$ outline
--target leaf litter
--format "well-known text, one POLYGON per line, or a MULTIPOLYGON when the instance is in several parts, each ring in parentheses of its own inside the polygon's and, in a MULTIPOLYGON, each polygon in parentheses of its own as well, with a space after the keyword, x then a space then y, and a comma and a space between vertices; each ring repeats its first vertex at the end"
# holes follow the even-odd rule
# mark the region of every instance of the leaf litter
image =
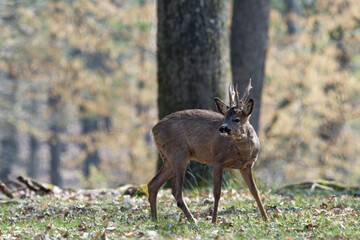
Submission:
POLYGON ((266 223, 262 220, 255 201, 247 189, 224 189, 221 197, 217 224, 210 223, 213 209, 213 199, 211 190, 186 192, 184 196, 190 210, 198 222, 196 226, 188 222, 178 207, 169 189, 160 190, 158 197, 158 213, 160 221, 156 223, 150 221, 149 212, 149 206, 143 185, 140 194, 136 193, 138 186, 125 186, 117 189, 81 190, 52 189, 53 194, 47 195, 28 194, 24 199, 16 198, 9 200, 4 197, 0 199, 0 231, 1 239, 56 239, 60 238, 93 239, 190 239, 215 238, 219 239, 248 238, 254 239, 273 238, 299 239, 308 238, 332 238, 343 239, 360 237, 359 219, 360 215, 360 197, 339 194, 325 195, 310 194, 306 192, 289 197, 269 192, 262 195, 270 221, 266 223))

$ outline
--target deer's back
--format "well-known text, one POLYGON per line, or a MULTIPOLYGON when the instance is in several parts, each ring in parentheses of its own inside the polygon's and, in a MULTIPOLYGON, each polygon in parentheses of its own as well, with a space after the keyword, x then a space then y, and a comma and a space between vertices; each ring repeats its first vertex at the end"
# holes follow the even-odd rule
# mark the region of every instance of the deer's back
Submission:
POLYGON ((155 138, 164 138, 168 140, 175 140, 181 137, 191 137, 194 135, 196 135, 204 137, 209 135, 218 134, 217 132, 218 128, 221 124, 223 117, 221 114, 209 110, 191 109, 176 112, 169 115, 164 118, 157 123, 153 128, 153 133, 155 138))
POLYGON ((171 152, 187 151, 188 157, 208 164, 214 153, 212 152, 216 144, 217 148, 219 144, 225 144, 231 141, 230 139, 223 137, 219 134, 218 129, 223 119, 222 115, 213 111, 193 109, 191 110, 186 110, 173 113, 164 118, 153 127, 153 132, 155 143, 160 151, 166 154, 171 154, 171 152))

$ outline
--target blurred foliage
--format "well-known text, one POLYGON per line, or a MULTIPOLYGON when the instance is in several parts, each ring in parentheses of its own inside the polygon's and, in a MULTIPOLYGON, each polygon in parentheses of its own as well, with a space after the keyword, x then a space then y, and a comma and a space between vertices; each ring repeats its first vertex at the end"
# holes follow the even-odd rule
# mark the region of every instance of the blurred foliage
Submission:
MULTIPOLYGON (((157 119, 156 96, 156 59, 155 55, 156 19, 156 2, 152 0, 131 1, 109 0, 96 1, 78 0, 57 1, 33 0, 5 0, 0 3, 0 26, 2 34, 0 41, 0 133, 9 121, 15 124, 19 132, 20 158, 12 171, 24 171, 24 165, 28 160, 28 135, 33 134, 40 140, 39 163, 39 178, 45 178, 50 156, 45 142, 52 136, 48 128, 52 109, 47 106, 47 100, 50 94, 57 94, 61 96, 62 115, 64 132, 60 135, 64 145, 62 156, 62 175, 66 186, 84 185, 89 187, 112 186, 127 182, 144 183, 151 178, 155 170, 156 152, 152 146, 150 131, 157 119), (87 154, 97 149, 102 162, 98 169, 91 168, 89 179, 83 179, 81 170, 87 154), (79 119, 85 117, 99 120, 101 127, 96 131, 85 135, 81 134, 79 119), (7 95, 10 90, 16 93, 11 100, 7 95), (106 123, 105 118, 111 119, 111 124, 105 128, 106 123)), ((306 179, 332 179, 352 184, 360 182, 360 170, 358 162, 360 133, 359 115, 360 69, 360 4, 355 0, 333 0, 301 1, 301 9, 292 19, 297 22, 298 31, 290 36, 287 32, 285 17, 286 9, 282 0, 273 0, 269 34, 270 39, 266 67, 266 80, 263 92, 260 134, 262 149, 257 167, 257 176, 268 184, 306 179)))
MULTIPOLYGON (((61 137, 65 145, 63 156, 63 171, 81 169, 83 160, 90 151, 99 150, 101 159, 101 170, 95 173, 106 176, 110 185, 117 185, 122 182, 143 182, 147 180, 147 174, 152 174, 155 167, 151 159, 155 159, 155 153, 149 146, 149 132, 156 119, 155 51, 154 36, 155 1, 87 1, 83 0, 67 1, 53 1, 35 0, 33 1, 6 1, 0 4, 0 24, 2 31, 2 37, 0 41, 0 70, 2 74, 1 82, 2 86, 11 81, 6 75, 16 75, 17 83, 18 107, 13 111, 1 115, 15 120, 18 129, 23 133, 33 133, 44 142, 51 137, 48 124, 52 109, 47 108, 46 102, 49 95, 60 95, 63 108, 63 126, 65 130, 61 137), (84 114, 89 118, 109 117, 111 121, 111 129, 101 128, 97 131, 87 135, 80 134, 79 119, 84 114), (29 104, 36 100, 36 115, 29 104), (78 145, 88 146, 82 150, 78 145)), ((47 161, 48 156, 38 156, 47 161)))
POLYGON ((270 42, 266 67, 267 76, 263 94, 262 123, 261 140, 262 144, 261 163, 259 167, 268 177, 272 181, 311 179, 319 178, 340 181, 348 184, 360 182, 360 169, 355 167, 360 164, 358 158, 360 147, 358 143, 360 139, 359 123, 360 111, 359 104, 360 84, 359 80, 360 32, 360 6, 358 1, 319 0, 317 1, 302 1, 301 14, 296 16, 296 21, 299 25, 300 29, 297 34, 291 35, 286 34, 286 26, 284 22, 282 1, 274 1, 274 8, 271 13, 270 42))

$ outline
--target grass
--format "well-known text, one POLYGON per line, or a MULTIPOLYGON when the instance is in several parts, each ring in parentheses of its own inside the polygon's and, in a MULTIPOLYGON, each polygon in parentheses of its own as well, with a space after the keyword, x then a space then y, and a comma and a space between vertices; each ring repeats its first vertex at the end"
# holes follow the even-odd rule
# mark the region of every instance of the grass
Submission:
POLYGON ((223 190, 219 212, 219 219, 217 224, 211 224, 211 214, 213 202, 211 191, 194 191, 185 193, 185 200, 194 216, 198 221, 197 225, 188 223, 177 206, 169 190, 162 190, 159 194, 158 205, 159 223, 149 221, 149 205, 145 196, 139 197, 131 197, 123 194, 122 190, 66 191, 49 196, 29 196, 23 199, 12 200, 2 199, 0 203, 0 239, 57 239, 61 238, 74 239, 116 239, 120 238, 167 239, 270 239, 274 238, 279 239, 360 239, 360 197, 337 193, 330 193, 323 192, 311 193, 307 190, 297 191, 289 191, 281 195, 270 192, 262 193, 270 221, 264 222, 253 199, 247 189, 223 190))

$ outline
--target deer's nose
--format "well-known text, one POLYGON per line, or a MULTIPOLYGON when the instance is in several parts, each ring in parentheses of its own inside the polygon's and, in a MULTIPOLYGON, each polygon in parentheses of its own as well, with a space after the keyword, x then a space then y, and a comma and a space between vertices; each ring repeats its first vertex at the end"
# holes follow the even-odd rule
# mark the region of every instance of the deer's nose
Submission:
POLYGON ((222 126, 219 128, 219 132, 222 133, 230 133, 231 129, 230 129, 226 126, 222 126))

